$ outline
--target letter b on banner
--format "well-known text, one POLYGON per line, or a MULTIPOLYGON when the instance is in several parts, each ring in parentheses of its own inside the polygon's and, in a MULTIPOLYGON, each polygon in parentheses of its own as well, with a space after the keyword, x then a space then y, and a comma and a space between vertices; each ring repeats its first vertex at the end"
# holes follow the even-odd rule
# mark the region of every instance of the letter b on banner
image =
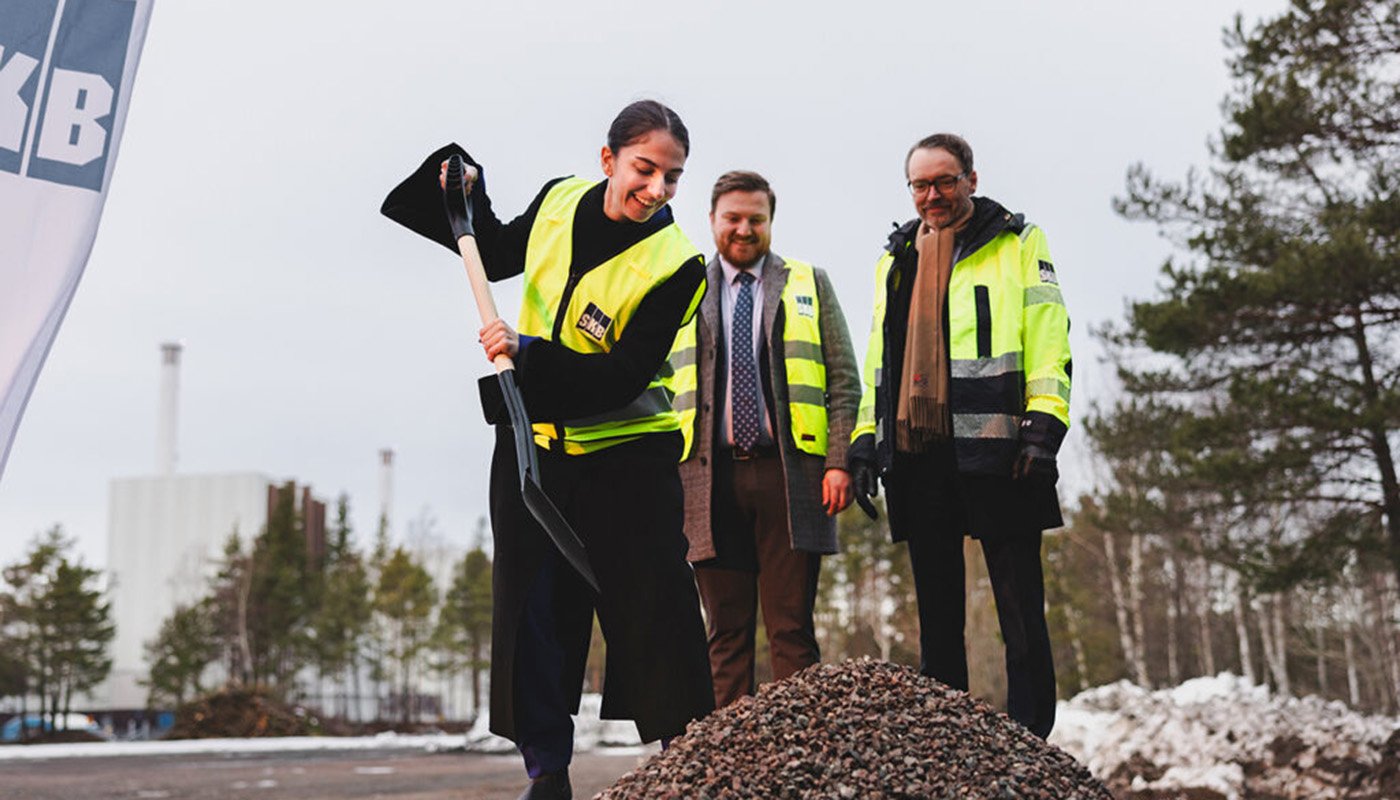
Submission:
POLYGON ((111 132, 135 9, 135 0, 66 0, 58 19, 59 0, 0 0, 5 24, 0 25, 0 170, 20 174, 25 150, 31 154, 25 176, 100 192, 110 152, 111 132), (35 97, 42 85, 43 99, 35 97), (36 69, 47 54, 49 60, 36 69))
POLYGON ((102 156, 106 148, 107 130, 97 121, 111 114, 114 95, 113 87, 100 75, 56 68, 51 75, 45 115, 36 153, 38 158, 80 167, 91 163, 102 156))

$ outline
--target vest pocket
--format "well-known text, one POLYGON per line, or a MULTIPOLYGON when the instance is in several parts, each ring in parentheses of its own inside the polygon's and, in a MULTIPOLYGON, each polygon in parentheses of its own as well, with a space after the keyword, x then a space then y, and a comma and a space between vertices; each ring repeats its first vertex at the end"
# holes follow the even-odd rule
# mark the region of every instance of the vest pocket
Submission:
POLYGON ((977 358, 990 358, 992 354, 992 326, 989 288, 984 285, 976 285, 974 289, 977 332, 977 358))

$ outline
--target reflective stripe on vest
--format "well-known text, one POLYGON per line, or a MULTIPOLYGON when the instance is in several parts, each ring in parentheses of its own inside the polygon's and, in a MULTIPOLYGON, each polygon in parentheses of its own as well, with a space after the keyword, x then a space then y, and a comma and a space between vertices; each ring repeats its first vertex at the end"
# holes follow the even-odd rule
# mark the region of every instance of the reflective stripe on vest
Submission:
MULTIPOLYGON (((580 200, 596 182, 570 177, 553 185, 542 202, 529 236, 525 259, 525 285, 517 328, 520 334, 548 338, 578 353, 591 354, 610 352, 646 294, 673 276, 683 264, 700 253, 673 222, 580 276, 571 276, 573 222, 580 200)), ((651 433, 677 430, 681 422, 670 404, 670 396, 658 374, 638 397, 623 407, 586 418, 534 424, 535 441, 540 447, 559 447, 570 455, 589 453, 651 433)), ((690 321, 706 288, 702 281, 682 323, 690 321)))
POLYGON ((696 433, 696 410, 698 397, 697 352, 697 333, 699 314, 696 318, 679 330, 668 360, 672 372, 666 383, 674 395, 673 406, 677 414, 684 442, 680 460, 684 462, 690 457, 696 433))
MULTIPOLYGON (((800 451, 822 457, 826 456, 828 440, 826 397, 826 371, 821 347, 820 310, 813 267, 805 262, 785 260, 788 273, 781 300, 784 310, 783 348, 789 395, 788 404, 793 441, 800 451)), ((698 377, 696 358, 698 319, 681 330, 673 346, 669 361, 673 374, 667 383, 675 394, 674 406, 679 416, 685 443, 681 461, 691 457, 696 431, 696 413, 698 377)))
POLYGON ((800 451, 820 457, 826 456, 828 431, 826 400, 826 370, 822 353, 819 303, 813 266, 804 262, 786 259, 785 264, 789 271, 781 298, 784 309, 783 346, 793 441, 800 451))

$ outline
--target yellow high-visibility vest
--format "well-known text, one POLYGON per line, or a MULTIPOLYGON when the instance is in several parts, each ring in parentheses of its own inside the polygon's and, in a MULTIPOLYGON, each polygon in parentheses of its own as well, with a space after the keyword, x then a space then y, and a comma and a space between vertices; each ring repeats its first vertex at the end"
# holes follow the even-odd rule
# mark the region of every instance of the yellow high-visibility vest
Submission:
MULTIPOLYGON (((814 269, 809 263, 789 259, 784 262, 789 271, 781 298, 784 311, 783 326, 783 355, 788 387, 788 403, 793 441, 800 451, 822 457, 826 456, 828 440, 826 394, 826 370, 822 352, 820 321, 820 302, 816 289, 814 269)), ((675 395, 675 403, 685 441, 682 462, 691 457, 696 429, 696 406, 698 383, 696 360, 698 318, 681 329, 673 346, 670 358, 673 373, 668 383, 675 395)))
MULTIPOLYGON (((520 334, 547 338, 570 349, 585 354, 610 352, 645 296, 674 275, 682 265, 700 253, 675 223, 668 225, 580 276, 571 276, 573 222, 580 200, 596 182, 579 178, 567 178, 552 186, 541 204, 529 236, 525 258, 525 283, 517 329, 520 334)), ((533 424, 535 444, 574 455, 589 453, 651 433, 679 430, 681 420, 671 405, 669 393, 658 374, 637 398, 620 408, 582 419, 533 424)), ((702 281, 688 308, 683 323, 690 321, 706 289, 702 281)))

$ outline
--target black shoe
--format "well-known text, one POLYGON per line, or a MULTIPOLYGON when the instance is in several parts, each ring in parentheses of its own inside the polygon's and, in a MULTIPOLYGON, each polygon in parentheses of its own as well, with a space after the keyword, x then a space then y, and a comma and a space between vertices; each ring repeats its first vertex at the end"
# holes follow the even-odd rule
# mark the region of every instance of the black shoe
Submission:
POLYGON ((519 798, 519 800, 572 800, 572 790, 567 770, 550 774, 534 780, 519 798))

